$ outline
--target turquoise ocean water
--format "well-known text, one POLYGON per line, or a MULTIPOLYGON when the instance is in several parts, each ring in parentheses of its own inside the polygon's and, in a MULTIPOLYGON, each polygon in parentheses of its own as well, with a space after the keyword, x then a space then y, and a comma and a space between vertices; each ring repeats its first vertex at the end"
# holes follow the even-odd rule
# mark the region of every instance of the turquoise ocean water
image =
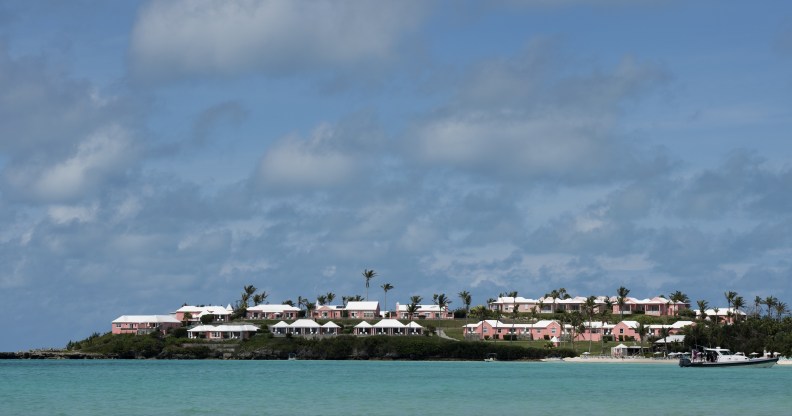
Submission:
POLYGON ((769 369, 685 369, 669 364, 642 364, 499 362, 276 361, 63 360, 0 360, 0 415, 363 415, 476 415, 497 414, 520 415, 536 414, 591 415, 633 414, 644 415, 792 415, 792 366, 779 366, 769 369))

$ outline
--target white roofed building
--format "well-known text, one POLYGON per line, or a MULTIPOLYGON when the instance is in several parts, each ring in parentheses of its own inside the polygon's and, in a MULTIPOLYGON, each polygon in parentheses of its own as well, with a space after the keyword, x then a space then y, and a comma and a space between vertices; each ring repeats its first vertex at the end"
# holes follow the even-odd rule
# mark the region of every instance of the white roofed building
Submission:
POLYGON ((258 331, 259 327, 249 324, 234 325, 232 324, 225 324, 223 325, 200 325, 188 330, 188 336, 192 339, 203 339, 215 341, 226 340, 236 340, 247 339, 258 331))
POLYGON ((134 335, 148 334, 155 331, 159 331, 164 334, 170 329, 174 328, 178 328, 182 326, 182 322, 170 315, 123 315, 112 321, 111 334, 136 334, 134 335))
POLYGON ((380 307, 378 301, 349 301, 344 309, 347 317, 351 319, 372 319, 380 316, 380 307))
POLYGON ((299 308, 286 304, 261 304, 263 305, 258 305, 247 308, 246 317, 248 319, 285 319, 290 320, 298 318, 300 312, 299 308))
MULTIPOLYGON (((438 304, 423 304, 421 305, 417 305, 418 309, 417 310, 412 318, 425 319, 453 319, 454 317, 453 312, 446 306, 441 310, 438 304)), ((410 319, 408 308, 409 305, 396 303, 396 317, 399 319, 410 319)))
POLYGON ((211 316, 211 321, 216 322, 227 322, 233 311, 230 305, 226 306, 227 307, 210 305, 206 306, 200 306, 184 305, 174 312, 172 313, 178 321, 189 323, 196 323, 201 322, 201 318, 207 315, 211 316))

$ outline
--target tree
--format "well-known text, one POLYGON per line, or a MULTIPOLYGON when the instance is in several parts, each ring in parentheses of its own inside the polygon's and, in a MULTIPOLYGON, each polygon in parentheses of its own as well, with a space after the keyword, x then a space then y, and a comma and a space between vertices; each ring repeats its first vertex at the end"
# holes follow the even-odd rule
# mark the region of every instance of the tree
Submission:
POLYGON ((767 316, 772 318, 772 314, 775 309, 778 302, 777 298, 773 296, 767 296, 764 301, 763 303, 764 303, 767 309, 767 316))
POLYGON ((605 297, 604 301, 605 303, 603 307, 600 311, 599 317, 602 324, 602 335, 601 339, 602 343, 601 350, 605 351, 604 350, 604 335, 605 323, 607 322, 608 318, 612 312, 612 308, 613 304, 609 297, 605 297))
POLYGON ((239 306, 242 309, 247 309, 250 300, 252 295, 257 291, 256 287, 252 285, 247 285, 243 287, 243 291, 241 295, 239 306))
POLYGON ((734 299, 737 295, 737 293, 733 291, 728 291, 724 293, 724 295, 727 301, 727 316, 731 317, 733 313, 732 308, 732 306, 734 299))
POLYGON ((254 306, 264 303, 269 295, 269 294, 265 292, 261 292, 257 294, 254 294, 252 298, 253 300, 254 306))
POLYGON ((761 306, 763 303, 763 301, 761 297, 757 295, 754 300, 754 313, 756 318, 759 318, 761 315, 761 306))
POLYGON ((412 301, 407 306, 407 312, 409 320, 412 321, 415 314, 418 311, 419 307, 419 303, 415 301, 416 297, 420 302, 420 297, 413 296, 412 301))
POLYGON ((780 321, 784 315, 788 314, 789 312, 788 306, 786 302, 776 302, 774 306, 776 311, 778 321, 779 320, 780 321))
POLYGON ((668 347, 669 342, 668 338, 670 337, 670 327, 663 325, 660 330, 660 335, 664 340, 665 351, 665 355, 667 358, 669 352, 668 347))
POLYGON ((622 286, 617 289, 617 303, 619 306, 621 319, 623 322, 624 309, 626 304, 626 300, 630 290, 623 286, 622 286))
POLYGON ((445 308, 446 308, 452 303, 444 293, 442 293, 438 295, 437 294, 433 295, 433 300, 436 305, 438 305, 439 309, 439 314, 438 318, 442 318, 443 312, 445 308))
POLYGON ((643 354, 644 348, 644 341, 648 332, 649 328, 642 320, 638 325, 636 331, 640 339, 641 350, 643 354))
POLYGON ((739 320, 741 309, 745 307, 745 301, 743 297, 744 296, 736 296, 732 301, 732 305, 734 309, 735 322, 739 320))
POLYGON ((584 304, 584 310, 586 315, 588 319, 589 341, 589 354, 591 353, 592 345, 592 325, 596 307, 596 302, 597 298, 592 295, 587 298, 584 304))
POLYGON ((377 276, 377 273, 373 270, 365 269, 362 273, 365 279, 366 295, 366 300, 368 300, 368 291, 370 284, 370 280, 377 276))
POLYGON ((470 312, 470 307, 472 299, 471 294, 467 291, 462 291, 458 293, 458 295, 463 303, 465 308, 466 314, 465 313, 466 319, 470 312))
POLYGON ((705 300, 697 300, 697 305, 699 309, 700 314, 700 318, 703 322, 707 317, 706 312, 706 310, 708 306, 708 302, 705 300))
POLYGON ((395 287, 390 284, 391 283, 386 283, 381 286, 382 290, 383 288, 385 298, 384 299, 384 307, 386 311, 386 317, 388 317, 387 314, 388 314, 387 309, 387 293, 388 291, 393 289, 395 287))
MULTIPOLYGON (((676 304, 680 303, 689 304, 690 300, 688 296, 681 291, 677 290, 677 291, 671 293, 669 299, 676 304)), ((675 315, 678 315, 679 311, 679 306, 675 304, 675 315)))
POLYGON ((317 301, 318 305, 326 305, 327 303, 327 299, 326 295, 318 295, 317 297, 317 301))
POLYGON ((336 296, 333 292, 329 292, 325 295, 327 300, 328 304, 332 304, 332 303, 336 297, 336 296))

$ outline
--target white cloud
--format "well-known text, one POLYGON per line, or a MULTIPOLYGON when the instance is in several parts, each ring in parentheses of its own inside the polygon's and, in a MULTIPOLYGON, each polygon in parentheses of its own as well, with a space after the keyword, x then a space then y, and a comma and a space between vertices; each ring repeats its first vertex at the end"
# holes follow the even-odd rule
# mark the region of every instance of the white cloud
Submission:
POLYGON ((401 38, 422 19, 424 5, 412 1, 384 2, 352 1, 341 2, 324 0, 316 1, 284 0, 251 1, 182 1, 153 2, 144 7, 133 29, 130 52, 134 73, 145 78, 164 79, 187 75, 232 75, 254 71, 279 74, 312 69, 316 67, 346 68, 390 60, 401 38))
POLYGON ((57 224, 63 224, 72 221, 76 221, 82 223, 92 222, 96 217, 99 208, 98 204, 95 203, 87 206, 83 205, 81 206, 55 205, 48 208, 48 215, 52 221, 57 224))
POLYGON ((294 136, 288 136, 267 151, 261 160, 257 174, 257 181, 267 187, 288 189, 297 188, 315 188, 339 185, 350 179, 362 164, 352 154, 338 149, 338 139, 332 129, 327 126, 323 126, 316 129, 310 139, 304 139, 294 136))
POLYGON ((121 175, 129 168, 136 157, 137 152, 126 131, 116 125, 100 130, 80 143, 74 153, 64 160, 49 166, 40 166, 34 165, 18 168, 7 173, 9 182, 21 192, 28 192, 40 200, 51 201, 61 201, 75 199, 93 191, 115 176, 121 175))

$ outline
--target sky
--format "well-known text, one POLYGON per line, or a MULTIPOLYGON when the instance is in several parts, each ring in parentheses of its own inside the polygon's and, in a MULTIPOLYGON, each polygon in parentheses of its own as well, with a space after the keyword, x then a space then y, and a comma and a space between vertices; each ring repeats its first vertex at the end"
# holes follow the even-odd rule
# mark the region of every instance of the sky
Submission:
POLYGON ((0 323, 0 352, 58 346, 110 329, 110 322, 122 314, 169 314, 184 304, 233 304, 248 283, 267 293, 269 304, 328 293, 367 296, 362 270, 376 270, 367 297, 384 302, 383 284, 391 283, 387 305, 444 292, 459 307, 459 291, 470 291, 474 306, 507 291, 534 299, 563 286, 571 295, 612 295, 623 285, 638 299, 681 292, 725 308, 724 291, 737 291, 751 306, 756 295, 792 302, 792 3, 785 1, 658 0, 392 1, 74 1, 0 1, 0 302, 6 312, 0 323))

